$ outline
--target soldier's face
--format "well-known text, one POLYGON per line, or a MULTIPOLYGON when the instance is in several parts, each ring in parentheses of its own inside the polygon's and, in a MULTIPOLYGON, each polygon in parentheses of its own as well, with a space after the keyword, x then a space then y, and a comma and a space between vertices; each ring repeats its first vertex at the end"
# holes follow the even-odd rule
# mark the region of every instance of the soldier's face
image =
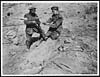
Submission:
POLYGON ((35 13, 36 11, 37 10, 33 9, 29 11, 32 13, 35 13))
POLYGON ((52 10, 53 15, 54 14, 58 14, 58 11, 56 10, 52 10))

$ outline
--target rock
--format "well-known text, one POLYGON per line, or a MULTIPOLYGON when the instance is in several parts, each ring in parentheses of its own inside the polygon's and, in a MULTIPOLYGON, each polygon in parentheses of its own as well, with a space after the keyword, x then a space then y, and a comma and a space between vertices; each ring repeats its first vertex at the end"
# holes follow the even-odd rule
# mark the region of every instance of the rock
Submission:
POLYGON ((58 49, 58 50, 63 52, 65 50, 63 46, 60 46, 58 49))
POLYGON ((17 34, 15 30, 9 30, 6 34, 7 37, 13 39, 15 37, 16 37, 17 34))
POLYGON ((18 43, 18 37, 17 37, 13 39, 12 38, 13 44, 17 45, 18 43))
POLYGON ((10 54, 9 55, 13 56, 16 55, 16 52, 12 51, 8 53, 10 54))

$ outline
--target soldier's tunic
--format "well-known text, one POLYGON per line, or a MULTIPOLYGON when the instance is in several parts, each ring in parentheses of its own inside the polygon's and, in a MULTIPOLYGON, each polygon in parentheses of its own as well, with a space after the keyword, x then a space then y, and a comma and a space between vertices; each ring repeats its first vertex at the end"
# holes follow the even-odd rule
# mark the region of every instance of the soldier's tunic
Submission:
MULTIPOLYGON (((32 14, 28 13, 23 16, 28 19, 23 22, 26 24, 26 28, 25 33, 26 31, 26 35, 27 41, 26 39, 26 43, 30 48, 31 42, 32 40, 33 42, 32 35, 34 32, 39 33, 40 33, 40 29, 39 31, 40 27, 40 22, 38 16, 36 14, 32 14), (33 21, 37 22, 35 23, 31 22, 33 21)), ((40 39, 38 39, 33 40, 36 41, 40 39)), ((41 35, 40 34, 40 36, 41 36, 41 35)))
POLYGON ((29 14, 25 14, 24 17, 28 19, 27 20, 23 22, 26 24, 26 36, 29 41, 31 37, 33 33, 34 32, 35 32, 39 33, 38 28, 39 26, 40 28, 40 22, 38 16, 35 14, 31 15, 33 14, 27 13, 29 14), (32 21, 35 21, 37 23, 32 23, 32 21))
POLYGON ((60 35, 63 28, 62 26, 63 18, 60 14, 56 14, 58 15, 52 15, 52 19, 51 17, 47 22, 48 23, 52 23, 54 25, 51 25, 46 35, 49 37, 50 37, 54 40, 57 39, 60 35))

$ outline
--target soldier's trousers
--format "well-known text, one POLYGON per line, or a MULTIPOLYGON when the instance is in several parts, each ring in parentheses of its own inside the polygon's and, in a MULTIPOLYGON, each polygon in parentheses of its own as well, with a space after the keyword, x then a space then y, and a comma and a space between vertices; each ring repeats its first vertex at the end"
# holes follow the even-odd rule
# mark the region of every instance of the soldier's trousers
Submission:
POLYGON ((39 38, 41 37, 32 37, 32 35, 28 34, 26 34, 26 39, 27 37, 26 44, 27 48, 29 49, 32 44, 33 43, 41 39, 39 38))
POLYGON ((53 28, 49 28, 48 33, 47 31, 46 36, 51 38, 52 40, 56 40, 60 35, 63 28, 61 27, 63 26, 59 27, 58 29, 53 28))
MULTIPOLYGON (((28 27, 27 29, 26 27, 26 45, 28 49, 29 49, 33 42, 35 42, 41 38, 39 37, 32 37, 32 36, 34 32, 35 31, 30 32, 32 31, 28 32, 28 27)), ((29 29, 30 31, 31 29, 34 30, 32 28, 29 29)))
POLYGON ((26 32, 26 45, 28 49, 30 48, 31 44, 31 42, 32 34, 27 34, 26 32))
POLYGON ((40 28, 40 31, 34 33, 39 33, 41 35, 38 37, 32 37, 32 36, 34 32, 33 30, 32 32, 30 31, 34 29, 30 28, 28 32, 28 28, 26 28, 26 37, 27 41, 26 39, 26 45, 28 49, 29 49, 32 44, 33 43, 41 39, 42 37, 44 41, 46 36, 44 33, 40 28))
POLYGON ((60 35, 61 34, 57 31, 48 31, 46 34, 46 35, 49 39, 49 36, 52 40, 56 40, 60 35))

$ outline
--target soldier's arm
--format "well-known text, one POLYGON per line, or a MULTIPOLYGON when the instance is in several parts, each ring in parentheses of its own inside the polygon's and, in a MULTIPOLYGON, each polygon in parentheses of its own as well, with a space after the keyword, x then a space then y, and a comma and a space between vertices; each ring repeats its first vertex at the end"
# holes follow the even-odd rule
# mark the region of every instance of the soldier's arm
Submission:
POLYGON ((29 24, 30 23, 27 18, 27 13, 26 15, 25 13, 24 18, 26 18, 26 20, 24 20, 24 24, 29 24))
POLYGON ((57 18, 57 20, 53 25, 52 23, 51 27, 56 28, 63 22, 63 18, 60 16, 58 20, 57 18))
POLYGON ((27 20, 24 20, 24 23, 27 24, 36 23, 34 22, 33 21, 28 19, 28 16, 30 15, 26 14, 25 13, 24 18, 27 20))
POLYGON ((34 22, 28 20, 24 20, 25 25, 26 24, 30 24, 34 22))
POLYGON ((50 25, 53 20, 54 19, 50 18, 45 22, 42 23, 45 25, 50 25))
POLYGON ((49 18, 46 23, 50 23, 54 20, 52 18, 49 18))
POLYGON ((41 22, 40 21, 38 16, 36 14, 35 20, 38 25, 40 25, 41 22))

